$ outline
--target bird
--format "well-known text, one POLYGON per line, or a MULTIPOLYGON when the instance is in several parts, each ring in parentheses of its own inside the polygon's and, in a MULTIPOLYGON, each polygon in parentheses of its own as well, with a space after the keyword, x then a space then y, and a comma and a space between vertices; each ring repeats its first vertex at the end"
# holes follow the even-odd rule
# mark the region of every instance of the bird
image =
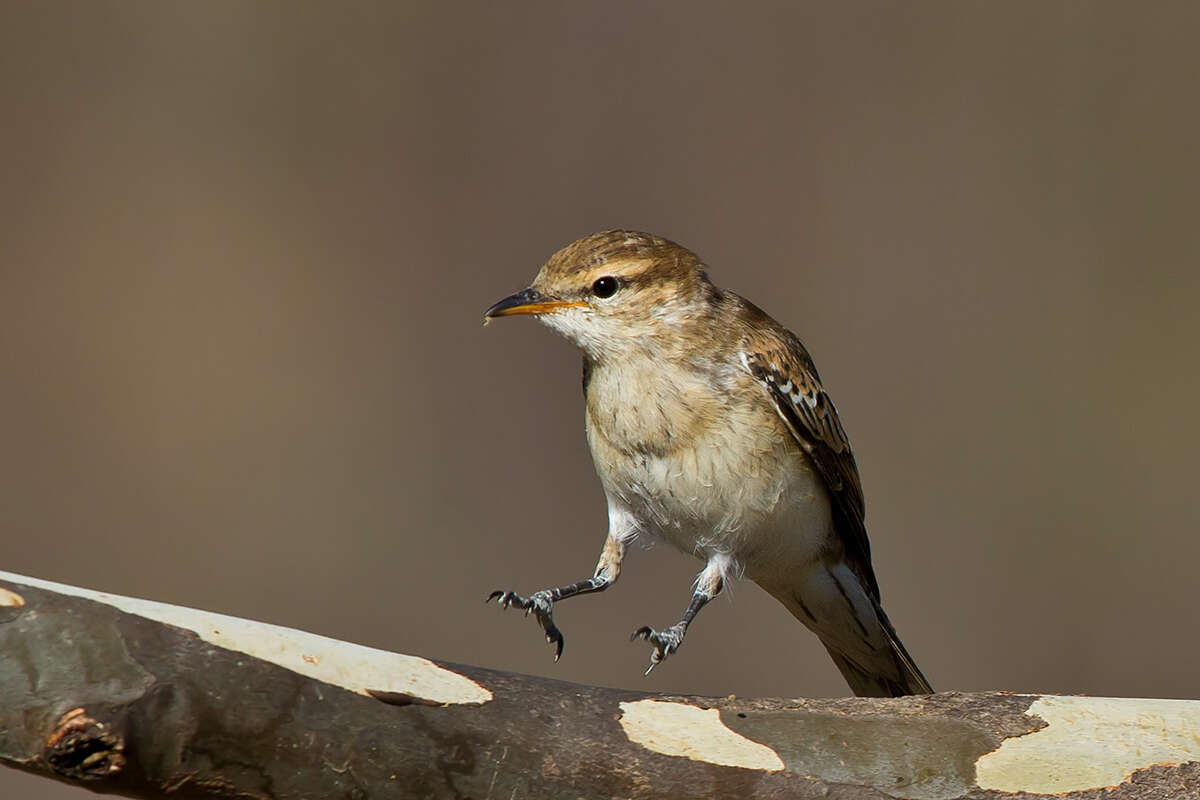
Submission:
POLYGON ((558 661, 565 641, 553 617, 554 604, 569 597, 605 591, 617 581, 628 545, 639 537, 662 541, 705 561, 680 621, 663 628, 640 627, 631 635, 652 645, 647 673, 679 649, 696 616, 732 579, 749 578, 776 599, 819 638, 855 695, 883 697, 933 693, 931 686, 901 642, 881 603, 879 586, 871 562, 862 486, 848 437, 807 349, 794 334, 741 295, 715 286, 697 254, 668 239, 636 230, 608 230, 582 237, 552 254, 528 287, 488 307, 484 320, 530 314, 582 350, 586 437, 608 506, 608 532, 592 577, 523 596, 512 590, 495 590, 486 598, 535 616, 558 661))

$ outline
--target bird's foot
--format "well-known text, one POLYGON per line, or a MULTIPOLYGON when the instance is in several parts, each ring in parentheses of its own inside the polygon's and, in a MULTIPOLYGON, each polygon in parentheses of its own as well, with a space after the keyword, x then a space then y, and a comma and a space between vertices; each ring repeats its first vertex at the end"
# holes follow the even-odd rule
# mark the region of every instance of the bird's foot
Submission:
POLYGON ((677 650, 683 640, 687 626, 681 622, 660 631, 656 631, 648 626, 644 626, 635 631, 630 637, 632 641, 640 637, 651 643, 654 647, 650 657, 650 664, 645 673, 647 675, 668 656, 677 650))
POLYGON ((491 593, 485 602, 497 599, 500 606, 507 609, 514 606, 524 609, 526 616, 533 613, 544 632, 547 641, 555 646, 554 661, 559 661, 564 645, 563 635, 555 625, 552 614, 553 599, 549 590, 537 591, 528 598, 522 597, 514 592, 497 590, 491 593))

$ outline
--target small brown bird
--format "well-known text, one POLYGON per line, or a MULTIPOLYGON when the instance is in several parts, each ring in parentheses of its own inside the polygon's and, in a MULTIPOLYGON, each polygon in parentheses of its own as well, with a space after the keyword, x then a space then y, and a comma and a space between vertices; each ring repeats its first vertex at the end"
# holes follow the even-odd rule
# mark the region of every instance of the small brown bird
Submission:
POLYGON ((849 441, 809 355, 799 339, 750 302, 711 283, 698 256, 678 244, 650 234, 616 229, 584 237, 553 254, 528 288, 491 306, 484 318, 531 314, 582 348, 587 440, 608 502, 609 532, 592 578, 524 596, 496 590, 488 597, 533 613, 559 658, 564 640, 553 619, 553 603, 573 595, 602 591, 617 581, 627 543, 639 535, 661 539, 706 561, 682 620, 660 631, 646 626, 634 632, 654 645, 647 672, 678 648, 699 610, 721 591, 726 581, 744 574, 765 589, 820 638, 853 691, 862 697, 932 693, 931 687, 901 643, 881 604, 865 526, 863 493, 849 441))

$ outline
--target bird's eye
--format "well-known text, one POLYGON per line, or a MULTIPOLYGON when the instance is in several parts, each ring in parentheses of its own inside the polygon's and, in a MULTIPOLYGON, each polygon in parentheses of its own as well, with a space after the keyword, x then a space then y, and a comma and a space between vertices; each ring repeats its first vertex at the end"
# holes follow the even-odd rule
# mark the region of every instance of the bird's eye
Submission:
POLYGON ((614 295, 618 288, 618 282, 616 278, 609 276, 605 276, 597 279, 592 286, 593 294, 597 297, 603 299, 608 298, 614 295))

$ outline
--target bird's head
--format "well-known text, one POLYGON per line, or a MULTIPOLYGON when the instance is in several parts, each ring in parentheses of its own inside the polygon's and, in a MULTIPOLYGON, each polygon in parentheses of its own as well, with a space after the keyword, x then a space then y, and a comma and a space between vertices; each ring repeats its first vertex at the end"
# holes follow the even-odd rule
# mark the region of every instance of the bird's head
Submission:
POLYGON ((613 230, 585 236, 553 254, 528 288, 499 301, 485 312, 485 322, 501 316, 532 315, 582 348, 590 356, 597 359, 635 349, 653 349, 655 342, 674 341, 691 326, 703 324, 718 295, 696 254, 673 242, 647 233, 613 230))

